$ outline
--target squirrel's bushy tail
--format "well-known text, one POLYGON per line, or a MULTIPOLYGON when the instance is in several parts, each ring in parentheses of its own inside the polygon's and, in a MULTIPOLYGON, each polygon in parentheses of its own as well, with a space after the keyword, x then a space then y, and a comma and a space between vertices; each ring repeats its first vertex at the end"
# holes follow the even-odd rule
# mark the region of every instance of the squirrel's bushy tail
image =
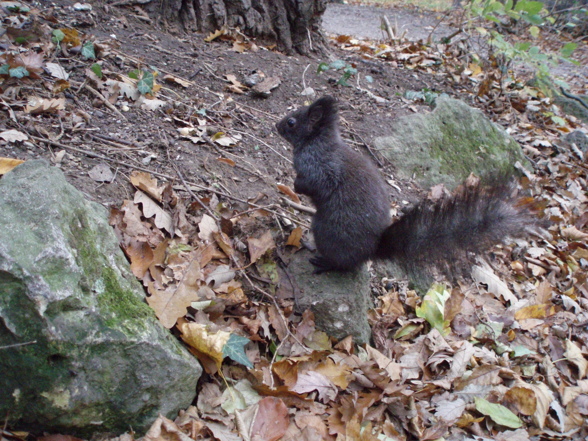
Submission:
POLYGON ((447 273, 461 273, 468 261, 468 252, 476 253, 484 251, 508 237, 516 237, 522 235, 526 229, 537 222, 528 202, 512 197, 513 184, 494 184, 487 187, 480 185, 466 187, 450 198, 434 203, 424 201, 412 208, 399 220, 386 229, 382 237, 377 254, 378 258, 394 260, 410 272, 419 271, 423 267, 435 266, 447 273))

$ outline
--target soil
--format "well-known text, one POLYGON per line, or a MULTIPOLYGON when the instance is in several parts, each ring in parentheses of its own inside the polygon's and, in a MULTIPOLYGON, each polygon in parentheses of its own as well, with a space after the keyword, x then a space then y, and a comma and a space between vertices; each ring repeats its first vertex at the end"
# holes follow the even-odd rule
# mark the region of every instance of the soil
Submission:
MULTIPOLYGON (((78 57, 61 57, 57 60, 70 75, 71 89, 65 91, 66 110, 59 114, 28 115, 16 110, 16 122, 1 112, 2 126, 26 131, 53 140, 52 146, 44 142, 8 143, 0 144, 0 156, 22 159, 45 158, 62 168, 70 182, 90 198, 108 206, 120 206, 124 199, 132 199, 133 189, 127 177, 133 168, 141 168, 180 184, 179 171, 186 181, 216 190, 220 200, 235 208, 246 208, 242 201, 256 199, 268 204, 279 203, 278 182, 292 187, 293 179, 290 147, 278 135, 273 125, 288 112, 312 100, 301 94, 305 87, 312 87, 318 96, 330 93, 340 99, 344 137, 357 148, 367 151, 374 137, 387 134, 387 121, 402 114, 429 111, 429 106, 404 100, 401 95, 408 90, 420 91, 425 89, 450 94, 473 104, 472 95, 448 80, 446 76, 399 68, 391 63, 366 59, 356 52, 343 50, 332 40, 330 57, 316 58, 284 55, 262 46, 241 53, 232 49, 232 42, 218 39, 206 44, 204 35, 195 34, 187 36, 176 29, 159 30, 135 9, 105 5, 94 1, 92 13, 73 10, 74 1, 57 0, 50 7, 44 2, 31 2, 41 13, 42 20, 53 27, 72 27, 95 36, 97 44, 104 49, 101 58, 103 71, 110 77, 128 74, 132 69, 145 68, 161 72, 158 81, 164 85, 156 97, 169 103, 167 108, 155 111, 143 110, 130 100, 120 99, 115 104, 123 113, 123 119, 83 87, 87 80, 86 70, 90 65, 78 57), (230 92, 226 75, 234 75, 241 83, 254 72, 263 72, 266 77, 278 77, 282 83, 267 98, 230 92), (196 144, 179 136, 178 128, 199 125, 199 121, 205 121, 209 136, 220 131, 242 139, 233 147, 212 146, 208 143, 196 144), (337 71, 317 72, 318 63, 342 60, 356 67, 359 74, 349 80, 363 89, 336 85, 342 74, 337 71), (96 182, 87 174, 95 165, 107 163, 116 174, 111 183, 96 182), (167 73, 190 81, 188 88, 160 80, 167 73), (100 155, 103 160, 65 146, 100 155), (372 95, 384 98, 386 103, 378 103, 372 95), (235 161, 233 166, 219 157, 235 161), (372 76, 373 82, 365 82, 366 76, 372 76), (97 135, 115 142, 116 146, 97 135)), ((381 8, 331 4, 325 16, 325 30, 377 38, 381 8)), ((421 12, 387 9, 391 22, 402 21, 411 38, 426 38, 437 19, 421 12)), ((21 97, 36 95, 51 97, 50 77, 46 75, 45 82, 34 83, 21 91, 21 97)), ((403 195, 391 187, 393 198, 407 197, 412 186, 403 182, 403 195)), ((393 175, 393 164, 386 164, 376 157, 387 176, 393 175)), ((435 29, 441 36, 450 31, 449 27, 441 25, 435 29)))

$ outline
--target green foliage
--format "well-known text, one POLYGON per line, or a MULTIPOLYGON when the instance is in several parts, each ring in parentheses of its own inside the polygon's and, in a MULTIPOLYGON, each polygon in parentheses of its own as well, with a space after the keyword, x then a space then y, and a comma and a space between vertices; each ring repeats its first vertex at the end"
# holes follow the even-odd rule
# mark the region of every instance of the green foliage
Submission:
POLYGON ((9 73, 10 77, 18 78, 22 78, 30 75, 29 71, 23 66, 17 66, 17 67, 9 69, 9 73))
MULTIPOLYGON (((547 12, 544 8, 543 2, 530 0, 520 0, 516 3, 512 0, 507 0, 503 3, 497 0, 473 0, 466 6, 474 19, 479 18, 502 26, 513 22, 523 28, 524 32, 528 33, 530 40, 538 38, 543 26, 553 22, 553 18, 548 16, 547 12)), ((513 62, 517 61, 525 63, 535 68, 537 76, 541 78, 549 77, 550 66, 557 64, 558 60, 563 59, 578 64, 569 58, 578 45, 574 43, 568 43, 562 47, 559 54, 544 53, 529 41, 523 41, 513 44, 505 39, 502 32, 495 30, 487 30, 487 26, 475 28, 480 34, 489 38, 489 42, 495 50, 503 59, 501 70, 505 73, 513 62)))
POLYGON ((57 44, 58 43, 59 43, 65 38, 65 34, 60 29, 56 29, 52 31, 52 41, 57 44))
POLYGON ((153 74, 151 72, 144 70, 134 70, 129 73, 129 77, 138 80, 137 87, 140 93, 144 95, 152 92, 155 82, 153 74))
POLYGON ((431 326, 439 331, 444 336, 450 333, 449 321, 445 320, 444 314, 445 304, 450 295, 450 293, 443 284, 434 283, 431 287, 423 299, 421 305, 417 307, 415 311, 417 316, 425 319, 431 326))
POLYGON ((328 64, 323 62, 319 64, 317 69, 317 73, 322 73, 329 70, 342 71, 342 75, 338 81, 337 80, 337 85, 348 86, 347 80, 353 75, 357 74, 357 69, 342 60, 336 60, 328 64))
POLYGON ((505 407, 499 404, 492 403, 484 399, 475 397, 475 406, 477 411, 491 418, 496 423, 502 426, 514 429, 522 427, 522 422, 515 414, 505 407))
POLYGON ((247 357, 244 348, 246 344, 250 342, 250 340, 244 337, 239 336, 235 334, 231 334, 228 340, 223 348, 223 355, 230 358, 234 361, 239 363, 249 368, 253 368, 253 365, 247 357))
POLYGON ((9 12, 17 14, 20 13, 26 13, 30 12, 30 8, 29 8, 25 6, 15 5, 17 4, 10 5, 10 4, 6 6, 6 8, 9 12))
POLYGON ((87 59, 95 59, 96 57, 93 43, 90 41, 88 41, 83 44, 81 52, 82 56, 87 59))
POLYGON ((97 63, 94 63, 90 68, 92 72, 98 76, 98 78, 102 78, 103 76, 101 65, 97 63))

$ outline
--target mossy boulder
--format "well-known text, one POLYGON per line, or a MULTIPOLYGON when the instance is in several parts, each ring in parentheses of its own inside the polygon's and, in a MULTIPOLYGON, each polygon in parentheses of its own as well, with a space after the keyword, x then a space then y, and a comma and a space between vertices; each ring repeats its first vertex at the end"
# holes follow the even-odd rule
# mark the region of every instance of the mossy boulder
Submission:
POLYGON ((86 200, 80 192, 67 183, 62 172, 41 160, 24 162, 0 180, 0 414, 7 415, 11 428, 36 432, 59 432, 86 437, 99 433, 121 433, 132 428, 142 434, 160 413, 172 417, 192 402, 202 367, 189 353, 158 321, 144 299, 144 291, 133 275, 107 219, 107 210, 101 205, 86 200))
POLYGON ((481 176, 502 176, 513 172, 516 161, 526 166, 526 160, 518 143, 499 126, 486 118, 480 110, 472 108, 463 102, 446 96, 437 97, 435 110, 428 114, 419 114, 400 117, 390 123, 391 135, 374 139, 374 146, 395 166, 399 179, 415 179, 424 189, 440 183, 444 183, 450 190, 463 182, 471 172, 481 176))

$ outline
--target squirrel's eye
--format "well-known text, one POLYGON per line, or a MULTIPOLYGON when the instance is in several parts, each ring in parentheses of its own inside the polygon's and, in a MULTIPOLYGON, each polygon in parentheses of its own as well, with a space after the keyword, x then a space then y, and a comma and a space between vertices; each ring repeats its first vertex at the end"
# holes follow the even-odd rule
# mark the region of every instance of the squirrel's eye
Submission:
POLYGON ((287 123, 289 127, 293 127, 295 124, 296 123, 296 119, 294 118, 289 118, 287 121, 287 123))

